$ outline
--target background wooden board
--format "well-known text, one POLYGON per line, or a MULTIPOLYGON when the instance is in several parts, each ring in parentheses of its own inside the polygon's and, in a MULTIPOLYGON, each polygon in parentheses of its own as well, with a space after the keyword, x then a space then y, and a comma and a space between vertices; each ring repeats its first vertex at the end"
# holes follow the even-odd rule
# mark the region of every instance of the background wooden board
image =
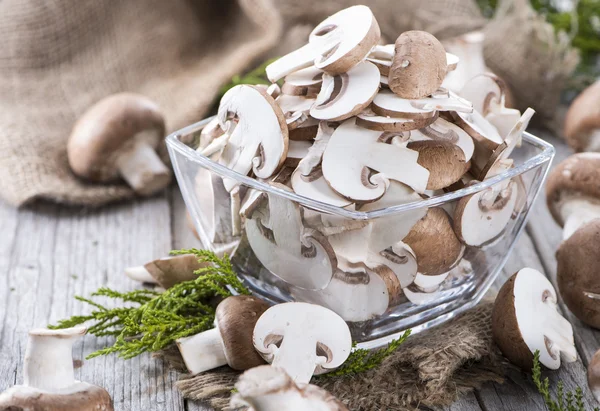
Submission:
MULTIPOLYGON (((123 276, 123 268, 141 264, 153 258, 164 256, 171 249, 200 246, 186 225, 183 201, 176 187, 170 192, 153 199, 111 206, 98 210, 71 208, 50 204, 38 204, 19 210, 0 204, 0 391, 22 381, 21 367, 28 329, 43 326, 76 313, 86 312, 87 307, 73 299, 73 295, 88 295, 102 285, 124 290, 133 288, 136 284, 123 276)), ((173 386, 178 376, 149 355, 144 355, 136 359, 125 361, 113 356, 97 358, 87 361, 76 372, 78 378, 107 388, 115 400, 115 409, 131 411, 144 410, 207 410, 200 404, 184 401, 173 386)), ((543 270, 553 282, 555 275, 554 252, 560 240, 561 232, 547 212, 543 193, 534 206, 529 222, 503 273, 493 287, 497 288, 517 269, 527 266, 543 270)), ((465 396, 445 410, 451 411, 547 410, 526 374, 512 371, 505 384, 487 384, 480 390, 465 396)), ((585 385, 585 368, 594 352, 600 347, 600 333, 583 325, 568 312, 561 302, 561 308, 574 325, 577 347, 582 360, 564 367, 559 372, 546 372, 554 384, 562 378, 567 389, 585 385)), ((88 336, 75 345, 74 358, 83 360, 86 355, 104 345, 107 341, 88 336)), ((558 148, 555 164, 570 153, 565 145, 557 139, 543 135, 558 148)), ((585 400, 590 409, 595 400, 587 393, 585 400)))

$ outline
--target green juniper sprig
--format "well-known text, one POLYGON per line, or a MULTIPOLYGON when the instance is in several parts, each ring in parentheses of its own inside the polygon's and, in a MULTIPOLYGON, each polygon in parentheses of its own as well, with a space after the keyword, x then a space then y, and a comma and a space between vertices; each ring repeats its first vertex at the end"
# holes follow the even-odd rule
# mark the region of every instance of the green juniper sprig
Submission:
MULTIPOLYGON (((575 393, 571 392, 564 393, 564 385, 562 381, 558 381, 556 399, 553 399, 549 388, 549 380, 547 377, 542 379, 541 372, 541 367, 539 359, 540 354, 539 350, 535 350, 533 363, 532 376, 533 381, 543 398, 545 403, 550 411, 585 411, 585 407, 583 403, 583 390, 579 387, 576 388, 575 393)), ((599 411, 599 408, 594 408, 594 411, 599 411)))
MULTIPOLYGON (((358 374, 370 370, 379 366, 383 361, 386 358, 396 351, 401 344, 404 343, 411 333, 410 329, 397 339, 393 340, 384 348, 377 350, 359 349, 355 349, 341 367, 332 372, 319 376, 322 378, 349 376, 358 374)), ((352 348, 356 348, 356 343, 354 343, 352 348)))
POLYGON ((88 358, 115 353, 127 360, 148 351, 157 351, 164 348, 180 338, 196 334, 213 327, 215 309, 208 302, 216 296, 227 297, 233 294, 250 294, 249 290, 242 283, 235 273, 228 257, 219 258, 212 252, 194 249, 172 251, 172 255, 189 254, 197 255, 198 261, 211 263, 193 272, 199 276, 193 280, 179 283, 162 293, 149 290, 139 290, 123 293, 104 287, 93 293, 91 297, 103 297, 119 300, 132 305, 125 307, 108 308, 93 300, 77 296, 77 300, 84 302, 95 308, 90 315, 81 315, 62 320, 50 328, 67 328, 86 323, 92 322, 88 329, 88 333, 98 336, 116 336, 114 344, 90 354, 88 358))

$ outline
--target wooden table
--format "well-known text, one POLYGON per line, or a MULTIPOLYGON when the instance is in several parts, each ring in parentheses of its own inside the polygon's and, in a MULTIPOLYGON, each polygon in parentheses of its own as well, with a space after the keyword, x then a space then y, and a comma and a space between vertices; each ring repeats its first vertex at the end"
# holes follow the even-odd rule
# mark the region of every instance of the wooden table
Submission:
MULTIPOLYGON (((23 381, 22 364, 28 329, 43 326, 78 313, 87 312, 88 307, 73 299, 74 294, 86 296, 103 285, 122 290, 132 289, 136 284, 123 275, 123 268, 166 255, 172 249, 201 246, 186 227, 183 202, 176 186, 172 191, 157 198, 92 210, 40 203, 18 210, 0 203, 0 319, 2 326, 0 337, 0 391, 23 381)), ((139 410, 205 410, 200 404, 183 400, 174 387, 178 375, 147 355, 125 361, 113 355, 88 360, 75 372, 78 379, 103 386, 112 394, 116 410, 134 411, 139 410)), ((499 287, 509 275, 526 265, 545 272, 555 282, 555 250, 561 238, 561 231, 549 216, 542 193, 531 212, 528 224, 495 286, 499 287)), ((547 410, 542 399, 526 375, 517 372, 509 375, 505 384, 487 383, 483 388, 460 399, 445 410, 466 411, 521 410, 547 410)), ((562 379, 568 391, 580 386, 587 389, 585 370, 592 355, 600 346, 600 333, 585 326, 569 313, 561 302, 561 308, 573 325, 580 361, 561 367, 559 372, 545 372, 555 390, 557 380, 562 379)), ((105 339, 88 336, 74 346, 74 357, 80 359, 109 342, 105 339)), ((558 139, 546 136, 557 148, 556 164, 571 153, 558 139)), ((596 405, 590 394, 586 392, 585 402, 596 405)))

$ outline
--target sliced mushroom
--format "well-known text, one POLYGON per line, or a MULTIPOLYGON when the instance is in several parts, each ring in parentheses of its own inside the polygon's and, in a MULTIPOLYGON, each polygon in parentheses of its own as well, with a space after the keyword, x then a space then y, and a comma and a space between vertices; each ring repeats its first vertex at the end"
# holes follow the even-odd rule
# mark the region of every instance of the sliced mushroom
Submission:
POLYGON ((394 54, 394 44, 389 44, 385 45, 375 45, 367 57, 366 60, 376 65, 376 66, 380 71, 381 76, 388 76, 391 67, 394 54))
POLYGON ((293 168, 297 167, 301 160, 307 156, 312 145, 310 141, 296 141, 290 140, 289 143, 287 156, 284 164, 288 167, 292 167, 293 168))
POLYGON ((518 194, 518 189, 516 183, 511 181, 505 188, 496 194, 493 187, 462 198, 457 202, 454 213, 454 230, 463 243, 467 245, 479 247, 491 242, 499 237, 504 231, 512 217, 516 205, 518 194))
POLYGON ((594 355, 591 360, 588 366, 588 374, 587 372, 588 380, 588 385, 590 389, 596 400, 596 401, 600 402, 600 349, 594 355))
POLYGON ((254 296, 242 295, 226 297, 217 307, 215 314, 215 328, 191 336, 178 339, 176 343, 188 371, 193 375, 222 366, 227 365, 236 370, 244 370, 264 364, 264 360, 254 349, 252 341, 254 326, 262 314, 269 308, 269 304, 254 296))
POLYGON ((265 365, 249 369, 241 375, 235 385, 235 393, 231 396, 230 406, 233 410, 242 407, 249 407, 248 411, 311 410, 318 411, 348 411, 347 407, 340 401, 328 392, 317 386, 310 384, 298 386, 283 369, 265 365))
POLYGON ((454 94, 450 95, 446 98, 435 97, 429 97, 418 99, 407 99, 400 97, 388 90, 382 90, 374 98, 371 108, 373 112, 383 116, 418 119, 434 117, 437 111, 452 111, 473 112, 473 107, 469 102, 454 94))
POLYGON ((463 152, 465 158, 465 162, 469 162, 473 156, 474 150, 474 145, 473 140, 469 134, 456 125, 442 118, 438 118, 437 120, 428 126, 418 130, 410 131, 410 140, 413 141, 430 140, 447 141, 459 147, 463 152))
POLYGON ((447 73, 453 71, 457 68, 460 61, 460 59, 457 55, 447 52, 446 53, 447 73))
POLYGON ((380 30, 376 20, 368 6, 359 5, 350 7, 340 11, 329 17, 319 24, 310 34, 308 44, 286 55, 267 66, 266 73, 270 81, 275 82, 289 74, 312 65, 332 75, 340 74, 346 72, 365 58, 372 48, 380 41, 380 30))
POLYGON ((225 131, 220 127, 219 121, 217 117, 214 117, 210 122, 206 124, 201 131, 200 136, 199 144, 196 151, 202 151, 206 147, 214 140, 224 135, 225 131))
POLYGON ((448 214, 440 207, 428 209, 426 215, 414 225, 409 233, 402 241, 409 246, 416 256, 418 267, 418 272, 424 275, 438 275, 449 271, 458 264, 464 252, 464 247, 456 236, 452 227, 448 214))
POLYGON ((199 276, 194 272, 209 265, 204 262, 199 262, 197 256, 190 254, 186 254, 167 257, 151 261, 142 266, 136 267, 130 267, 125 269, 125 274, 129 277, 135 280, 148 283, 155 283, 164 288, 167 289, 178 283, 195 279, 199 276))
POLYGON ((8 411, 29 410, 58 411, 95 411, 100 410, 113 411, 113 405, 109 393, 102 387, 75 380, 72 353, 72 346, 74 341, 86 333, 86 327, 75 327, 72 328, 52 330, 46 329, 38 329, 30 330, 25 354, 23 367, 24 381, 23 385, 16 385, 0 394, 0 409, 8 411))
POLYGON ((418 272, 415 278, 414 285, 421 291, 427 293, 432 293, 438 290, 440 285, 447 279, 450 274, 450 270, 448 272, 437 275, 429 276, 423 275, 418 272))
POLYGON ((382 116, 376 114, 370 109, 366 109, 356 115, 356 125, 371 130, 377 131, 400 132, 413 130, 425 127, 432 123, 438 117, 436 116, 425 118, 406 118, 382 116))
POLYGON ((297 96, 282 94, 276 100, 284 115, 288 130, 293 130, 297 128, 302 124, 308 120, 308 115, 312 106, 314 105, 315 99, 308 98, 301 96, 297 96))
POLYGON ((354 119, 350 119, 341 124, 332 135, 323 155, 322 166, 323 176, 333 189, 341 195, 354 201, 361 202, 373 201, 379 198, 385 193, 389 180, 399 181, 409 186, 418 192, 422 192, 426 189, 429 176, 429 171, 417 162, 419 156, 418 152, 407 148, 381 142, 382 133, 374 131, 367 130, 356 125, 354 119), (379 171, 377 175, 370 176, 371 170, 379 171))
POLYGON ((321 163, 323 154, 335 129, 326 122, 321 120, 318 127, 318 131, 313 144, 309 149, 307 155, 302 159, 298 165, 299 172, 304 176, 309 176, 321 163))
POLYGON ((309 383, 313 374, 321 374, 334 369, 343 364, 351 352, 352 342, 350 331, 344 320, 334 312, 324 307, 306 303, 295 302, 279 304, 271 307, 259 318, 254 329, 253 339, 254 347, 264 359, 275 367, 280 367, 297 383, 309 383))
POLYGON ((315 103, 310 110, 310 115, 317 119, 335 121, 340 121, 353 116, 359 113, 370 104, 379 89, 380 81, 380 75, 376 66, 369 62, 365 61, 358 64, 345 73, 332 76, 328 74, 323 74, 323 83, 319 94, 316 99, 315 103))
POLYGON ((423 140, 419 141, 411 141, 407 144, 407 148, 419 152, 418 163, 429 171, 429 176, 426 189, 431 190, 441 189, 449 186, 458 181, 465 173, 468 169, 469 165, 465 160, 465 155, 463 150, 458 146, 451 142, 443 140, 423 140))
MULTIPOLYGON (((282 165, 286 157, 288 146, 288 131, 284 115, 274 99, 265 92, 255 87, 246 85, 239 85, 232 88, 222 97, 217 115, 222 128, 227 129, 232 126, 231 136, 219 159, 219 163, 243 175, 247 175, 251 171, 259 178, 267 178, 273 175, 282 165)), ((223 179, 226 191, 231 192, 239 183, 231 179, 223 179)))
POLYGON ((110 182, 122 177, 137 194, 144 195, 151 195, 165 188, 171 182, 171 172, 156 154, 156 149, 163 140, 165 133, 165 122, 158 106, 152 101, 141 95, 130 93, 120 93, 104 98, 87 110, 79 119, 72 130, 67 146, 67 155, 70 167, 77 176, 96 182, 110 182))
POLYGON ((396 94, 403 98, 412 99, 419 99, 430 95, 440 87, 446 74, 447 68, 446 53, 442 44, 430 33, 415 30, 402 33, 396 41, 393 61, 388 78, 390 89, 396 94))
POLYGON ((504 142, 498 131, 482 114, 477 111, 470 112, 472 113, 450 112, 455 122, 473 138, 479 145, 488 150, 493 151, 504 142))
MULTIPOLYGON (((308 289, 322 289, 329 284, 337 264, 335 255, 327 239, 317 231, 304 227, 299 206, 275 193, 268 193, 268 204, 269 218, 267 222, 263 213, 253 213, 245 222, 246 235, 253 252, 260 261, 272 274, 293 285, 308 289)), ((283 190, 290 191, 287 187, 277 183, 270 183, 273 187, 283 190)))
POLYGON ((594 219, 581 227, 561 243, 556 254, 557 262, 557 279, 559 292, 570 311, 583 322, 595 328, 600 330, 600 281, 597 270, 600 262, 600 253, 598 253, 598 244, 600 244, 600 219, 594 219))
POLYGON ((306 120, 302 122, 295 128, 289 131, 289 140, 299 141, 312 140, 316 137, 319 125, 319 121, 309 116, 306 120))
POLYGON ((292 187, 295 193, 302 196, 328 204, 340 207, 345 207, 351 204, 351 201, 341 196, 333 190, 323 177, 320 167, 316 169, 307 176, 304 176, 299 169, 293 173, 291 181, 292 187))
POLYGON ((285 81, 281 89, 282 93, 285 94, 299 96, 303 96, 309 98, 316 98, 319 93, 323 79, 323 71, 312 66, 292 73, 285 77, 285 81))
POLYGON ((549 174, 546 186, 547 205, 555 221, 563 227, 563 240, 567 239, 581 227, 593 220, 600 217, 600 185, 596 183, 600 180, 600 153, 593 153, 579 153, 571 156, 557 165, 549 174))
POLYGON ((558 311, 556 292, 548 279, 540 272, 530 268, 523 268, 516 273, 503 285, 496 299, 492 315, 492 332, 494 341, 508 360, 528 372, 532 369, 535 350, 540 350, 540 363, 552 370, 560 368, 561 358, 566 362, 572 362, 577 360, 577 352, 574 345, 573 329, 571 325, 558 311))
POLYGON ((565 138, 568 144, 577 152, 584 151, 600 151, 600 80, 597 80, 594 84, 585 89, 571 104, 565 118, 564 129, 565 138))

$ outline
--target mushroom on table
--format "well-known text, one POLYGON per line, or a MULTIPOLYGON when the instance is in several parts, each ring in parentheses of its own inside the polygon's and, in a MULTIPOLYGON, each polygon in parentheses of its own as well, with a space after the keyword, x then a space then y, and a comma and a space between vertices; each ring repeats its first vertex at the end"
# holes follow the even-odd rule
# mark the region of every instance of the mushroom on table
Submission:
POLYGON ((146 283, 157 284, 163 288, 167 289, 178 283, 195 279, 199 276, 193 272, 209 265, 207 263, 198 261, 198 257, 191 254, 183 255, 171 256, 151 261, 142 266, 129 267, 125 269, 125 274, 130 278, 134 280, 146 283))

